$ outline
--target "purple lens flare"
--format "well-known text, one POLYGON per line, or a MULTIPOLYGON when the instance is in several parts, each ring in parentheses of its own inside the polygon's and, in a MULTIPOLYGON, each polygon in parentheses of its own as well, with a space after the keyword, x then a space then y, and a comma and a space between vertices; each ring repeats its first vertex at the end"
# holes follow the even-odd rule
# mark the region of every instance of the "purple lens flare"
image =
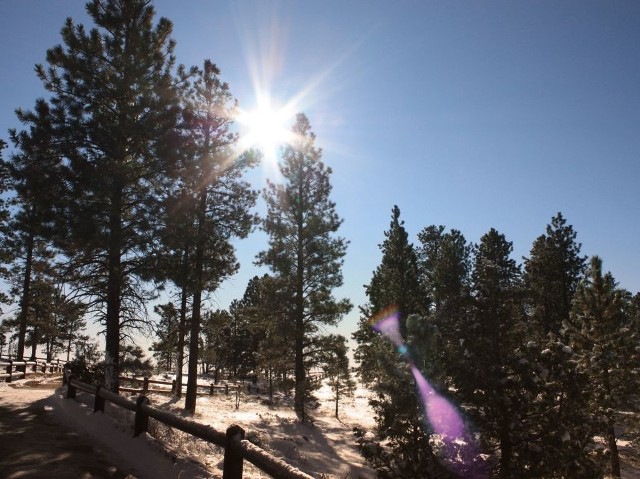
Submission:
POLYGON ((465 436, 464 424, 460 414, 452 403, 436 392, 416 366, 412 364, 411 369, 413 375, 416 381, 417 388, 423 402, 428 421, 436 434, 441 435, 444 441, 447 442, 465 436))
POLYGON ((401 353, 405 353, 407 349, 400 332, 400 326, 399 322, 400 318, 400 312, 396 309, 387 313, 384 317, 373 325, 373 329, 379 332, 393 343, 401 353))

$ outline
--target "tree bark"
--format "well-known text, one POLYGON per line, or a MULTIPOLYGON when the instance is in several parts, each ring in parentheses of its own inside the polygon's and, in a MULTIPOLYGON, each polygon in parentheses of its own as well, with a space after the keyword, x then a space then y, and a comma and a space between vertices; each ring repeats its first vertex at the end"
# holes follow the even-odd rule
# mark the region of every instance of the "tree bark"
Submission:
POLYGON ((188 295, 187 291, 188 271, 188 247, 185 247, 183 255, 183 282, 181 296, 180 319, 178 337, 178 341, 176 365, 176 384, 175 397, 180 398, 182 395, 182 381, 183 377, 182 370, 184 362, 184 348, 186 323, 187 305, 188 295))
POLYGON ((198 219, 195 254, 194 287, 192 314, 190 333, 189 361, 188 370, 188 381, 185 402, 185 410, 191 414, 195 413, 197 393, 197 373, 199 344, 202 285, 204 250, 204 225, 206 213, 206 204, 207 196, 206 187, 203 187, 200 192, 199 202, 197 214, 198 219))
POLYGON ((25 262, 25 268, 23 282, 21 307, 19 327, 18 341, 16 357, 17 360, 23 360, 24 356, 25 342, 27 325, 28 311, 30 307, 30 290, 31 274, 33 258, 34 240, 35 242, 34 234, 31 232, 27 238, 27 254, 25 262))
POLYGON ((115 178, 111 199, 110 225, 110 235, 108 251, 108 277, 105 346, 105 386, 108 390, 117 394, 119 390, 120 313, 122 278, 121 252, 122 248, 122 199, 123 189, 119 180, 115 178))
POLYGON ((617 446, 614 428, 613 422, 609 426, 607 436, 609 448, 611 452, 611 462, 612 476, 616 478, 621 478, 621 472, 619 456, 619 452, 617 446))
POLYGON ((500 462, 500 470, 499 477, 502 479, 509 479, 512 477, 511 472, 512 446, 510 436, 509 438, 508 426, 506 422, 501 425, 500 442, 500 449, 501 453, 500 462))

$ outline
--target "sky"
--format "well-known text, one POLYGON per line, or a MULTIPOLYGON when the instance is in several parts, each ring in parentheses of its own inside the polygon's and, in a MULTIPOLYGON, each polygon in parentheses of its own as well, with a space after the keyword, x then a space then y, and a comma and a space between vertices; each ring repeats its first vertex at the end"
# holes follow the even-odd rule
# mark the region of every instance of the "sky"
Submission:
MULTIPOLYGON (((492 227, 514 243, 513 257, 520 263, 553 216, 560 212, 575 229, 584 255, 599 255, 621 286, 635 293, 640 287, 640 4, 634 1, 408 1, 357 0, 349 1, 192 0, 188 2, 154 1, 157 14, 173 21, 177 62, 190 66, 211 58, 244 110, 255 108, 259 95, 267 95, 274 105, 292 104, 307 115, 323 152, 323 161, 332 168, 332 198, 344 223, 338 233, 350 241, 343 269, 344 283, 335 296, 350 298, 355 307, 341 324, 340 331, 348 336, 356 327, 359 307, 367 301, 364 288, 381 259, 380 247, 391 219, 391 208, 397 204, 413 243, 419 231, 432 224, 458 229, 474 244, 492 227)), ((45 92, 32 67, 45 59, 46 50, 61 42, 60 31, 66 17, 89 26, 82 0, 3 0, 0 10, 0 138, 8 140, 7 129, 19 127, 13 110, 31 107, 45 92)), ((266 236, 258 231, 235 245, 242 269, 210 297, 212 307, 227 307, 230 301, 241 297, 250 278, 268 271, 253 265, 256 253, 266 248, 266 236)), ((262 188, 272 169, 266 163, 249 175, 256 188, 262 188)))

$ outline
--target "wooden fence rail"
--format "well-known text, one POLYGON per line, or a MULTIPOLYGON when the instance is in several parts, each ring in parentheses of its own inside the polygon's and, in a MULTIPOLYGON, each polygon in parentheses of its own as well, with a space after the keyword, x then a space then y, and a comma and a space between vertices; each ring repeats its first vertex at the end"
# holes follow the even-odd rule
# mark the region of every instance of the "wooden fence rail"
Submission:
POLYGON ((46 359, 16 360, 9 357, 0 357, 0 381, 11 382, 16 379, 22 379, 31 374, 62 373, 65 363, 58 359, 54 361, 47 361, 46 359))
MULTIPOLYGON (((120 391, 146 394, 149 393, 174 393, 176 388, 176 380, 171 381, 153 380, 147 377, 139 378, 122 376, 119 377, 120 381, 126 381, 138 383, 138 384, 142 383, 142 388, 134 388, 120 387, 120 391), (150 384, 166 385, 171 386, 171 389, 149 389, 150 384)), ((197 388, 206 390, 206 392, 198 392, 198 394, 204 394, 213 395, 215 391, 223 392, 228 395, 231 388, 228 384, 222 385, 217 385, 213 383, 208 384, 198 384, 197 388)), ((187 388, 187 383, 182 384, 182 388, 187 388)))
POLYGON ((223 479, 241 479, 243 472, 243 460, 247 460, 266 473, 277 479, 314 479, 313 477, 291 466, 284 461, 274 456, 244 439, 245 435, 244 429, 237 425, 231 425, 224 433, 210 426, 195 422, 151 406, 147 397, 142 395, 133 401, 111 392, 100 386, 93 386, 77 381, 68 369, 62 377, 67 386, 67 398, 75 398, 78 390, 94 395, 94 412, 100 411, 104 412, 105 400, 135 413, 134 424, 134 437, 148 431, 149 417, 153 419, 220 447, 224 448, 223 479))

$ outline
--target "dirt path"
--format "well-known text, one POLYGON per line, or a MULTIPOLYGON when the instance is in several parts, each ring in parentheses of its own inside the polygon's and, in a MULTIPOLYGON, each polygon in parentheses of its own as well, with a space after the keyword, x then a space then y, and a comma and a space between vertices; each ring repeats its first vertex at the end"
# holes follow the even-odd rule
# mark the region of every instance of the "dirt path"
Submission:
POLYGON ((51 383, 38 384, 33 387, 26 385, 16 388, 9 385, 2 385, 0 392, 0 468, 0 477, 7 479, 43 479, 47 478, 78 479, 110 478, 115 479, 136 479, 113 465, 104 452, 86 441, 83 436, 57 423, 54 419, 47 399, 52 395, 59 382, 51 383))

